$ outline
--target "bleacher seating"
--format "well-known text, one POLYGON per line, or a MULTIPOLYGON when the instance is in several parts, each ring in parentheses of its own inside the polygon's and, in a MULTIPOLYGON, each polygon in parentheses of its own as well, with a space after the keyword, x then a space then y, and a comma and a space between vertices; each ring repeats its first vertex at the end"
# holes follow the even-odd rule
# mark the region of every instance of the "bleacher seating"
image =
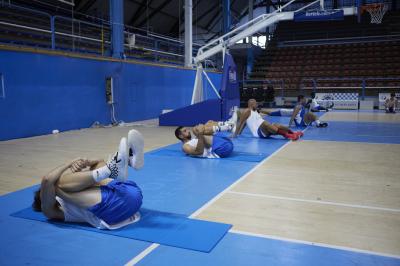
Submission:
POLYGON ((384 79, 392 77, 400 77, 400 36, 393 36, 400 24, 394 18, 400 18, 399 13, 393 12, 386 17, 386 21, 380 25, 372 25, 366 22, 358 24, 354 16, 341 21, 313 22, 298 22, 288 21, 279 24, 274 35, 273 45, 269 45, 265 52, 257 58, 249 80, 260 80, 259 84, 252 83, 254 87, 263 87, 262 80, 283 80, 285 84, 285 96, 296 96, 301 88, 312 89, 313 85, 313 79, 317 81, 317 86, 325 88, 325 92, 333 92, 340 89, 344 92, 359 92, 364 78, 367 87, 378 87, 367 91, 367 95, 377 95, 380 86, 400 86, 400 80, 384 79), (325 31, 325 37, 321 36, 321 30, 325 31), (362 30, 362 36, 358 35, 362 30))

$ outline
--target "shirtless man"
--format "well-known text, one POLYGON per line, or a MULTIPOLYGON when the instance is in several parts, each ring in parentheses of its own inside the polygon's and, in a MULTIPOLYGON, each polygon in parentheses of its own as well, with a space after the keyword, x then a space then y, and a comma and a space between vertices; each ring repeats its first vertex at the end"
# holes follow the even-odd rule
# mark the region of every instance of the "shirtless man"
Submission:
POLYGON ((386 99, 385 103, 385 107, 386 113, 396 113, 396 109, 398 105, 398 101, 395 96, 395 93, 391 93, 390 98, 386 99))
MULTIPOLYGON (((255 99, 250 99, 248 102, 248 107, 245 111, 241 113, 240 117, 240 121, 234 134, 233 137, 235 137, 241 134, 246 124, 254 137, 263 138, 267 138, 272 135, 282 135, 285 139, 296 140, 304 134, 300 131, 296 132, 291 131, 289 128, 279 124, 271 124, 264 120, 257 109, 258 105, 255 99)), ((262 113, 266 113, 267 112, 259 111, 262 113)))
POLYGON ((34 199, 32 206, 34 210, 43 212, 47 218, 69 222, 85 222, 99 229, 116 229, 137 221, 140 217, 138 211, 142 203, 142 192, 135 182, 126 180, 127 178, 128 165, 136 169, 138 169, 143 166, 143 138, 140 133, 135 130, 131 130, 128 135, 128 142, 126 138, 121 139, 118 151, 107 163, 101 160, 77 159, 56 168, 42 178, 40 189, 35 192, 34 199))

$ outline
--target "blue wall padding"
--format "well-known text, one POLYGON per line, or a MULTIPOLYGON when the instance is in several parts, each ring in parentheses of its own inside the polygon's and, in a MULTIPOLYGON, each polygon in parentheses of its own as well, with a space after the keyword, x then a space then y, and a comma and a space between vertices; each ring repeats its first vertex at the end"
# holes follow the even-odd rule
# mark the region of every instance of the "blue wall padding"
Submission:
POLYGON ((10 216, 50 223, 59 226, 63 226, 105 234, 155 243, 176 247, 189 249, 204 252, 210 252, 228 231, 232 226, 227 224, 191 219, 181 215, 145 209, 140 209, 141 218, 138 222, 116 230, 101 230, 84 224, 72 223, 66 223, 54 221, 50 221, 40 212, 36 212, 30 207, 14 213, 10 216))
MULTIPOLYGON (((0 50, 0 73, 4 75, 5 98, 0 98, 0 140, 3 140, 49 134, 55 129, 62 131, 89 127, 96 121, 108 125, 111 121, 111 111, 105 97, 105 79, 109 76, 114 77, 114 91, 116 119, 128 122, 154 118, 158 117, 164 109, 176 109, 190 104, 195 75, 193 70, 118 62, 103 61, 62 56, 0 50)), ((218 85, 221 81, 221 74, 215 73, 207 73, 212 81, 218 85)), ((216 97, 211 88, 207 87, 209 99, 216 97)))
POLYGON ((237 68, 233 58, 229 53, 226 53, 224 60, 223 73, 221 81, 221 85, 220 94, 222 98, 222 106, 221 121, 224 121, 230 118, 230 111, 233 106, 240 107, 240 96, 239 85, 237 77, 237 68))
POLYGON ((142 259, 137 265, 142 266, 151 265, 164 266, 175 265, 173 266, 189 265, 193 266, 216 265, 243 266, 241 265, 262 266, 270 265, 277 266, 352 266, 358 265, 367 266, 400 266, 400 259, 370 254, 319 246, 258 237, 244 235, 232 233, 228 233, 211 253, 201 253, 188 250, 161 246, 156 249, 149 255, 142 259))
POLYGON ((196 125, 200 123, 205 123, 209 120, 220 121, 221 119, 221 101, 218 99, 212 99, 191 105, 163 114, 159 116, 159 126, 192 126, 196 125))
POLYGON ((233 106, 240 106, 240 99, 239 84, 237 79, 236 66, 231 54, 225 54, 224 69, 220 84, 219 92, 221 96, 221 100, 217 102, 217 99, 210 100, 206 100, 202 102, 187 106, 159 116, 159 126, 193 126, 200 123, 204 123, 209 120, 220 121, 226 121, 229 117, 230 111, 233 106))

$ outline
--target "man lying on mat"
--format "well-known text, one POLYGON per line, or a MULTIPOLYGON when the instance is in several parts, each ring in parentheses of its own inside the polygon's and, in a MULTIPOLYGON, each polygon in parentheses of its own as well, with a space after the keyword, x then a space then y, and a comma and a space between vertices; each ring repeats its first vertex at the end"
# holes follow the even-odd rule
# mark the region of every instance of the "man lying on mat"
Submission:
POLYGON ((260 113, 266 114, 269 113, 262 110, 257 109, 258 105, 255 99, 250 99, 248 102, 248 108, 240 114, 240 121, 234 134, 233 137, 235 137, 241 134, 246 124, 254 137, 263 138, 267 138, 273 135, 281 135, 285 138, 293 140, 296 140, 304 134, 301 131, 295 132, 284 126, 279 124, 272 124, 265 120, 263 118, 260 113))
POLYGON ((328 111, 329 111, 329 109, 333 108, 334 104, 335 103, 331 103, 331 104, 328 108, 322 107, 324 106, 319 105, 316 99, 316 94, 317 93, 313 92, 311 94, 311 99, 307 102, 306 107, 307 109, 308 107, 311 112, 328 111))
POLYGON ((125 137, 121 139, 118 150, 112 158, 107 162, 100 160, 78 159, 58 167, 42 178, 40 189, 35 192, 34 199, 32 206, 35 211, 43 212, 46 217, 67 222, 85 222, 99 229, 116 229, 139 220, 140 218, 138 211, 142 203, 142 193, 139 187, 132 181, 127 181, 128 169, 128 165, 136 169, 140 169, 143 165, 144 161, 143 150, 144 146, 142 134, 135 130, 131 130, 128 135, 128 142, 125 137))
POLYGON ((309 112, 307 112, 307 108, 305 107, 307 103, 306 99, 303 95, 299 95, 298 98, 298 102, 294 110, 289 123, 290 128, 293 123, 294 120, 296 126, 299 127, 305 127, 311 125, 315 123, 317 127, 327 127, 328 125, 327 123, 319 121, 318 117, 313 113, 309 112))
POLYGON ((208 121, 205 125, 201 124, 194 126, 192 130, 195 137, 192 137, 190 130, 188 128, 180 126, 175 131, 175 135, 183 144, 182 148, 183 152, 189 155, 198 157, 207 158, 223 158, 228 156, 232 153, 233 149, 233 145, 232 141, 228 138, 222 135, 221 132, 226 131, 231 131, 235 127, 234 123, 226 122, 220 122, 208 121))
POLYGON ((391 97, 387 99, 386 99, 385 103, 385 107, 386 113, 396 113, 396 108, 398 108, 398 101, 395 96, 395 93, 391 93, 390 95, 391 97))

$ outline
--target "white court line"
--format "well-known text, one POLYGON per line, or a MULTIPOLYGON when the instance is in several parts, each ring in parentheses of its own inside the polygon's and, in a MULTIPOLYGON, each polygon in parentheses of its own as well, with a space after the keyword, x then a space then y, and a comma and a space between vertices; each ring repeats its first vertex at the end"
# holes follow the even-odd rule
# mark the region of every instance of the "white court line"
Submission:
POLYGON ((226 193, 235 194, 248 196, 257 197, 268 198, 273 199, 286 200, 300 202, 312 203, 316 204, 329 205, 346 207, 366 209, 383 211, 396 212, 400 212, 400 209, 398 209, 379 207, 370 206, 355 204, 351 204, 332 202, 328 201, 314 200, 310 200, 297 198, 285 197, 275 196, 264 194, 250 193, 233 191, 229 191, 226 193))
POLYGON ((334 140, 316 140, 308 139, 304 139, 300 141, 311 142, 335 142, 348 143, 365 144, 383 145, 400 145, 399 143, 387 142, 381 142, 383 143, 375 142, 368 142, 356 141, 352 141, 334 140))
POLYGON ((269 239, 279 240, 284 241, 303 244, 314 246, 323 247, 341 250, 354 252, 372 255, 375 255, 389 257, 397 259, 400 259, 400 255, 394 254, 384 253, 365 250, 354 248, 347 247, 343 246, 326 244, 317 242, 313 242, 301 240, 279 237, 272 235, 259 234, 237 230, 232 229, 228 232, 232 233, 257 237, 269 239))
POLYGON ((149 247, 144 250, 131 260, 124 265, 129 266, 131 266, 136 264, 146 256, 159 246, 161 245, 159 244, 154 243, 149 246, 149 247))
MULTIPOLYGON (((292 142, 290 141, 284 144, 284 145, 274 152, 269 156, 258 164, 248 172, 224 190, 218 194, 213 198, 196 211, 189 216, 189 218, 193 218, 200 214, 203 210, 209 206, 220 198, 234 186, 243 180, 252 173, 264 163, 274 156, 277 153, 289 144, 292 142)), ((141 260, 161 244, 152 244, 138 255, 124 265, 129 266, 134 265, 137 263, 141 260)))

